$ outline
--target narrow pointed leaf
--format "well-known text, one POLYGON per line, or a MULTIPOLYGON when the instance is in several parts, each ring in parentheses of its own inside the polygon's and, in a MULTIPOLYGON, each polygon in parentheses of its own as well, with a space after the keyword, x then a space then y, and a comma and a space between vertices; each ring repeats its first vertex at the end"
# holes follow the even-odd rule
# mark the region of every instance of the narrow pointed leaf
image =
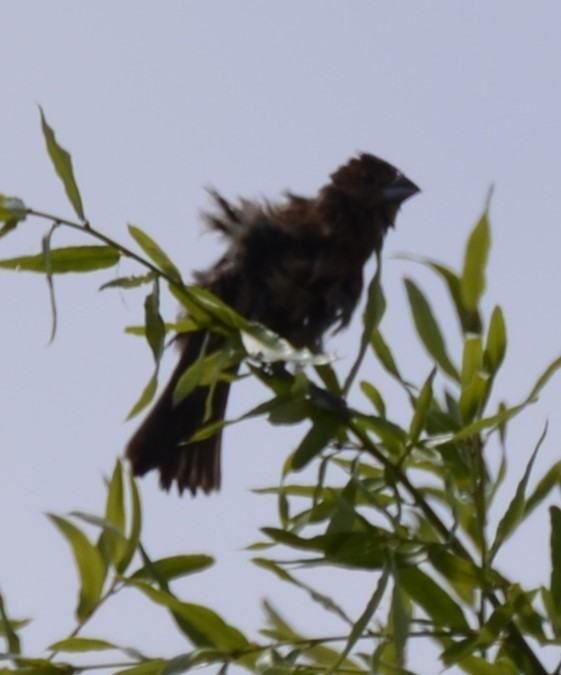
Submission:
POLYGON ((140 229, 133 225, 128 225, 128 231, 142 249, 164 274, 174 281, 181 282, 181 276, 177 268, 166 254, 155 241, 140 229))
POLYGON ((88 618, 95 608, 101 596, 106 572, 102 556, 98 550, 87 538, 83 532, 67 520, 49 513, 49 517, 67 540, 73 550, 74 558, 80 578, 80 584, 79 601, 76 612, 78 618, 81 622, 88 618))
POLYGON ((487 340, 484 357, 485 366, 488 372, 493 376, 498 371, 505 357, 507 342, 506 326, 502 309, 496 305, 491 316, 487 337, 487 340))
POLYGON ((155 272, 150 272, 144 275, 124 277, 120 277, 103 284, 99 289, 99 291, 113 288, 130 289, 153 282, 155 277, 155 272))
POLYGON ((551 529, 550 540, 551 572, 550 583, 550 597, 557 614, 557 624, 561 623, 561 509, 555 505, 549 508, 550 516, 551 529))
POLYGON ((138 415, 147 406, 148 406, 153 399, 156 393, 158 384, 157 376, 153 375, 145 387, 139 398, 130 411, 126 419, 129 420, 138 415))
POLYGON ((420 606, 435 623, 435 627, 447 627, 459 630, 469 630, 469 626, 460 607, 441 586, 418 567, 404 567, 399 570, 399 575, 403 588, 413 601, 420 606))
POLYGON ((246 648, 249 644, 244 635, 236 628, 226 623, 218 614, 206 607, 180 601, 171 594, 154 588, 145 582, 141 581, 129 581, 128 583, 143 592, 150 600, 167 608, 173 615, 183 633, 198 647, 208 647, 230 651, 246 648))
POLYGON ((78 653, 96 651, 101 651, 119 649, 117 646, 104 640, 79 637, 73 637, 53 643, 47 648, 51 651, 78 653))
POLYGON ((458 372, 456 368, 452 363, 448 355, 443 337, 428 301, 425 296, 412 280, 406 278, 405 285, 415 325, 418 333, 427 351, 442 369, 446 373, 455 380, 459 380, 458 372))
POLYGON ((146 338, 151 348, 157 367, 159 363, 163 352, 165 339, 165 325, 159 311, 159 284, 156 278, 153 283, 152 292, 147 296, 144 304, 145 312, 145 318, 146 338))
MULTIPOLYGON (((108 246, 97 246, 75 246, 50 250, 50 269, 52 274, 56 274, 90 272, 115 266, 119 262, 120 254, 115 248, 108 246)), ((0 268, 33 272, 46 273, 48 263, 43 253, 35 256, 25 256, 8 259, 0 260, 0 268)))
POLYGON ((377 261, 378 266, 374 277, 369 286, 366 305, 363 318, 363 330, 358 354, 345 381, 343 389, 346 394, 349 391, 364 358, 373 333, 379 324, 385 311, 386 303, 381 284, 381 259, 378 254, 377 261))
POLYGON ((425 382, 417 399, 415 410, 409 432, 409 438, 411 443, 416 443, 425 425, 426 418, 432 402, 432 387, 434 378, 436 374, 436 369, 433 369, 425 382))
POLYGON ((312 427, 305 436, 297 449, 292 456, 290 462, 292 470, 296 471, 303 468, 316 456, 322 452, 337 433, 341 425, 340 419, 334 415, 324 414, 317 416, 312 427))
POLYGON ((487 211, 485 211, 476 225, 469 238, 465 254, 463 271, 460 282, 463 302, 467 310, 474 311, 478 308, 479 302, 486 285, 486 267, 490 246, 490 231, 487 211))
POLYGON ((202 571, 213 565, 214 559, 208 555, 198 554, 192 554, 190 555, 178 555, 165 558, 151 562, 149 566, 144 566, 137 570, 131 575, 130 579, 153 579, 155 569, 158 576, 164 579, 168 582, 172 580, 198 572, 202 571))
POLYGON ((354 646, 363 636, 367 627, 380 604, 386 589, 389 576, 389 571, 386 566, 377 582, 376 587, 365 608, 358 620, 354 623, 345 646, 336 661, 327 671, 328 675, 338 672, 338 669, 351 651, 354 646))
POLYGON ((506 511, 498 525, 495 539, 489 551, 489 562, 493 559, 503 543, 509 537, 524 518, 526 511, 526 490, 535 459, 542 444, 547 434, 547 424, 539 439, 529 460, 525 471, 518 485, 513 498, 508 506, 506 511))
POLYGON ((44 115, 43 109, 39 106, 43 134, 46 142, 48 153, 54 166, 55 170, 62 182, 67 195, 76 213, 81 220, 85 220, 85 217, 79 190, 76 182, 74 176, 71 157, 69 153, 58 144, 53 129, 48 125, 44 115))

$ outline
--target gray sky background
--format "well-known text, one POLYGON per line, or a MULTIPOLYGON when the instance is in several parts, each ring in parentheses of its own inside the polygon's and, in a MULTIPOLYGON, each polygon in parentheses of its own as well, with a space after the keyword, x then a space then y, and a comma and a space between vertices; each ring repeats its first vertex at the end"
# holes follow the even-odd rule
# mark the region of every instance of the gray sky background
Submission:
MULTIPOLYGON (((87 215, 96 227, 125 243, 127 222, 150 233, 185 271, 202 267, 220 254, 220 243, 211 235, 203 235, 197 213, 209 203, 203 186, 214 185, 227 196, 276 197, 285 189, 312 195, 333 170, 359 149, 388 158, 424 190, 403 208, 385 249, 384 283, 390 306, 383 326, 408 379, 423 381, 432 365, 416 345, 401 278, 413 275, 447 316, 447 335, 457 335, 441 286, 421 267, 391 258, 398 251, 431 257, 458 268, 468 233, 482 209, 490 184, 496 185, 491 208, 493 241, 486 308, 499 302, 505 310, 510 338, 507 364, 498 384, 498 394, 512 403, 523 398, 546 365, 561 352, 560 268, 561 178, 561 5, 557 2, 400 2, 323 0, 287 1, 50 2, 3 0, 0 51, 2 74, 0 193, 17 195, 37 209, 73 216, 45 152, 36 104, 40 102, 62 145, 71 152, 87 215)), ((36 652, 68 631, 77 588, 69 552, 43 512, 101 511, 104 494, 101 476, 109 472, 135 425, 122 421, 151 374, 151 356, 142 341, 123 334, 124 327, 141 321, 143 293, 96 292, 112 274, 56 279, 60 328, 55 343, 47 348, 50 320, 46 284, 41 277, 0 273, 1 352, 0 584, 12 615, 36 617, 24 634, 30 651, 36 652)), ((275 524, 275 500, 250 494, 249 488, 274 483, 284 458, 302 430, 268 428, 264 422, 252 422, 226 431, 223 491, 217 496, 193 500, 160 493, 153 475, 141 482, 145 511, 145 542, 153 557, 186 551, 215 553, 219 562, 211 572, 184 581, 180 587, 185 599, 209 604, 251 634, 261 619, 260 598, 267 596, 303 630, 314 624, 320 634, 339 629, 329 622, 319 624, 309 602, 251 565, 243 547, 256 539, 258 526, 275 524)), ((145 612, 145 603, 131 592, 95 620, 86 634, 140 645, 149 653, 171 655, 188 649, 158 611, 145 612)), ((536 476, 560 456, 559 379, 553 382, 526 418, 512 424, 509 446, 514 482, 518 478, 547 417, 551 431, 537 465, 536 476)), ((532 586, 547 579, 548 517, 544 508, 500 561, 505 571, 532 586)), ((357 617, 375 585, 372 576, 357 573, 344 589, 318 573, 305 577, 340 598, 357 617)), ((38 252, 46 223, 31 221, 0 243, 0 258, 38 252)), ((358 322, 329 344, 347 370, 357 345, 358 322)), ((241 384, 233 393, 229 414, 244 411, 266 394, 258 387, 241 384)), ((399 419, 404 414, 402 398, 389 392, 389 412, 399 419)), ((421 673, 436 672, 428 652, 421 652, 426 666, 411 665, 421 673)), ((54 244, 88 243, 72 234, 59 234, 54 244)), ((175 301, 166 297, 161 304, 167 318, 175 317, 175 301)), ((369 362, 363 376, 381 377, 369 362)))

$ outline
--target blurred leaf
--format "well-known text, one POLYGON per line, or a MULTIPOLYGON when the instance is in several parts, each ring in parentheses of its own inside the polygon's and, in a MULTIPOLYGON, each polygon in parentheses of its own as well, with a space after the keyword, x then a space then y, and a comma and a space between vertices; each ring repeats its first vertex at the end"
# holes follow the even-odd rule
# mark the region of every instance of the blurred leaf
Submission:
POLYGON ((464 345, 462 361, 462 366, 461 381, 462 387, 468 386, 479 371, 483 368, 483 351, 482 340, 479 335, 467 335, 464 341, 464 345))
POLYGON ((434 368, 429 375, 422 388, 416 401, 416 405, 409 432, 409 440, 413 445, 417 442, 421 433, 425 426, 425 422, 433 399, 432 390, 433 381, 436 374, 436 369, 434 368))
POLYGON ((105 520, 113 526, 112 528, 104 528, 100 536, 98 543, 98 548, 107 561, 112 563, 118 571, 120 568, 120 564, 124 556, 126 547, 125 530, 125 515, 124 492, 122 471, 122 466, 119 460, 116 460, 115 467, 108 488, 107 499, 105 513, 105 520))
POLYGON ((168 661, 163 659, 153 659, 124 669, 116 670, 114 675, 161 675, 168 663, 168 661))
POLYGON ((163 352, 165 339, 165 326, 159 312, 159 284, 156 278, 153 283, 152 292, 146 297, 144 305, 145 311, 145 316, 146 338, 152 351, 156 363, 158 366, 163 352))
POLYGON ((7 645, 10 653, 18 656, 21 652, 21 647, 20 640, 15 629, 15 624, 7 615, 4 604, 3 596, 0 593, 0 634, 4 634, 6 637, 7 645))
POLYGON ((244 635, 236 628, 226 623, 218 614, 206 607, 190 603, 182 602, 169 593, 161 590, 155 589, 144 581, 135 581, 127 580, 128 584, 137 588, 147 596, 152 601, 169 609, 173 615, 182 631, 196 647, 210 647, 228 651, 245 649, 250 645, 244 635))
POLYGON ((489 562, 491 562, 503 543, 513 532, 524 518, 526 511, 526 504, 525 495, 532 468, 538 452, 547 434, 547 425, 546 425, 539 439, 529 460, 525 471, 518 485, 514 495, 506 511, 498 525, 494 541, 489 552, 489 562))
POLYGON ((415 603, 419 605, 435 624, 435 628, 442 627, 448 627, 456 630, 469 631, 469 626, 459 605, 451 598, 449 594, 430 577, 418 567, 400 567, 399 576, 403 588, 415 603))
POLYGON ((298 447, 293 454, 290 461, 291 467, 295 471, 300 470, 306 466, 311 460, 322 452, 336 435, 341 426, 341 422, 340 418, 332 414, 317 414, 313 422, 313 426, 306 434, 298 447))
POLYGON ((450 551, 447 547, 440 544, 428 544, 427 551, 430 562, 463 601, 469 604, 473 604, 475 592, 480 587, 481 581, 481 572, 472 562, 458 556, 450 551))
POLYGON ((117 646, 104 640, 79 637, 72 637, 51 644, 48 648, 51 651, 60 652, 86 652, 119 649, 117 646))
POLYGON ((377 252, 377 270, 368 288, 366 305, 363 317, 363 330, 358 354, 353 364, 345 381, 343 388, 344 393, 348 393, 363 360, 372 336, 374 332, 381 320, 385 311, 386 303, 381 284, 381 274, 382 268, 380 255, 377 252))
POLYGON ((529 401, 535 400, 540 392, 547 383, 552 376, 561 368, 561 357, 558 357, 548 366, 536 382, 527 399, 529 401))
POLYGON ((48 153, 54 166, 55 170, 62 182, 65 190, 70 202, 79 218, 84 222, 85 218, 81 198, 77 184, 74 177, 71 157, 69 153, 60 146, 57 141, 53 130, 47 123, 44 114, 43 109, 39 106, 43 134, 46 142, 48 153))
POLYGON ((176 282, 182 283, 180 274, 178 270, 171 260, 155 241, 140 229, 134 226, 129 224, 128 231, 140 247, 166 276, 176 282))
POLYGON ((119 573, 124 573, 136 553, 139 546, 140 536, 142 525, 142 510, 138 488, 134 477, 130 471, 129 476, 129 488, 131 515, 130 518, 130 530, 128 534, 127 543, 122 557, 119 562, 118 569, 119 573))
POLYGON ((378 389, 374 385, 369 382, 365 381, 360 381, 360 387, 361 391, 362 391, 372 404, 381 417, 385 417, 386 411, 385 407, 385 403, 378 389))
POLYGON ((452 363, 448 355, 443 337, 428 301, 422 292, 411 279, 405 279, 405 285, 415 325, 420 338, 428 352, 445 373, 455 380, 459 381, 459 376, 456 368, 452 363))
POLYGON ((501 407, 501 412, 495 415, 485 418, 476 420, 456 432, 433 437, 426 443, 430 447, 438 447, 445 444, 451 443, 455 443, 475 435, 486 429, 494 427, 498 427, 521 412, 530 404, 535 401, 529 400, 519 405, 508 408, 501 407))
POLYGON ((44 253, 32 256, 25 256, 8 259, 0 260, 0 268, 44 273, 48 272, 48 264, 50 264, 50 270, 52 274, 74 273, 89 272, 107 268, 115 265, 119 262, 120 254, 116 249, 110 246, 75 246, 50 250, 49 262, 46 259, 44 253))
POLYGON ((155 278, 155 272, 150 272, 144 275, 124 277, 120 277, 105 283, 99 288, 100 291, 112 288, 130 289, 139 287, 139 286, 153 282, 155 278))
POLYGON ((64 518, 51 514, 47 514, 67 540, 71 546, 81 582, 78 605, 76 611, 77 616, 80 621, 85 621, 95 609, 101 596, 106 572, 102 556, 96 547, 92 545, 83 532, 64 518))
POLYGON ((526 517, 546 498, 555 487, 561 486, 561 461, 554 463, 538 483, 534 490, 526 500, 525 514, 523 515, 526 517))
POLYGON ((158 382, 156 374, 154 374, 151 378, 138 399, 127 416, 127 421, 139 414, 147 406, 148 406, 155 396, 157 390, 158 382))
POLYGON ((478 307, 479 301, 485 289, 486 283, 485 275, 490 245, 490 232, 487 209, 483 214, 473 230, 468 241, 465 253, 463 272, 460 281, 460 286, 463 303, 468 311, 475 311, 478 307))
POLYGON ((384 595, 389 577, 389 570, 386 566, 377 582, 373 593, 369 601, 362 614, 354 624, 351 630, 347 641, 343 650, 337 659, 330 667, 327 671, 328 674, 339 672, 339 668, 354 646, 363 636, 368 625, 379 606, 384 595))
POLYGON ((379 330, 374 331, 371 337, 371 345, 378 359, 387 372, 388 372, 398 380, 403 383, 403 379, 397 367, 395 360, 387 343, 379 330))
POLYGON ((507 341, 506 326, 502 310, 498 305, 493 310, 490 321, 487 337, 487 342, 484 357, 484 361, 486 369, 491 375, 495 375, 503 362, 506 351, 507 341))
POLYGON ((556 612, 557 624, 561 623, 561 509, 555 505, 549 508, 551 528, 550 539, 550 550, 551 568, 550 587, 549 591, 553 606, 556 612))
POLYGON ((314 602, 318 603, 322 608, 336 616, 347 624, 352 625, 351 621, 340 606, 330 597, 316 590, 298 579, 292 575, 285 569, 275 562, 262 558, 253 558, 252 562, 258 566, 271 572, 283 581, 289 583, 306 592, 314 602))
POLYGON ((484 407, 488 395, 490 379, 486 373, 479 372, 474 375, 469 384, 462 388, 460 399, 460 408, 462 415, 462 420, 464 424, 470 423, 480 415, 484 407))
POLYGON ((481 333, 481 318, 477 309, 471 310, 467 309, 462 298, 460 279, 456 274, 444 266, 436 262, 424 259, 420 261, 434 270, 445 281, 454 304, 461 327, 464 334, 471 333, 481 333))
POLYGON ((144 565, 133 573, 129 579, 141 579, 154 580, 154 570, 159 578, 164 578, 166 582, 204 570, 213 565, 214 559, 208 555, 198 554, 193 554, 189 555, 178 555, 160 559, 161 560, 151 561, 150 565, 144 565))

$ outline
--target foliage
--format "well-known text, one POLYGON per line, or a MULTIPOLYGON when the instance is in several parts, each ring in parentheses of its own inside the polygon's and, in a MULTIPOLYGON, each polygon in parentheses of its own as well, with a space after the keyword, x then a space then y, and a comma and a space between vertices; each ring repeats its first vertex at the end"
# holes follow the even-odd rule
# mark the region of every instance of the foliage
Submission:
MULTIPOLYGON (((80 513, 49 517, 70 546, 80 579, 74 631, 46 649, 49 655, 38 660, 25 656, 19 636, 26 622, 12 619, 0 597, 0 632, 6 643, 4 674, 15 670, 34 674, 69 673, 88 666, 71 664, 58 656, 118 649, 124 660, 111 670, 138 675, 184 672, 204 664, 239 665, 254 673, 325 672, 400 674, 421 672, 407 661, 408 647, 413 640, 431 640, 439 646, 441 663, 475 675, 546 674, 540 655, 545 645, 561 650, 561 505, 551 505, 550 577, 548 586, 528 588, 504 575, 496 565, 497 555, 526 519, 561 483, 561 461, 531 482, 532 467, 547 433, 539 438, 506 509, 498 518, 496 496, 507 475, 507 430, 509 422, 531 404, 561 365, 561 357, 551 363, 525 398, 514 406, 502 403, 494 385, 506 355, 507 333, 503 311, 496 305, 488 319, 482 315, 481 301, 486 285, 486 265, 491 243, 487 208, 467 241, 463 269, 458 273, 433 260, 420 260, 444 282, 460 327, 460 344, 447 343, 430 300, 413 279, 404 282, 417 336, 435 365, 424 381, 416 386, 403 374, 381 327, 385 308, 380 267, 369 288, 361 347, 348 376, 342 382, 327 358, 298 351, 263 327, 248 321, 205 290, 184 285, 176 264, 146 233, 131 225, 128 231, 143 255, 108 238, 88 223, 68 153, 60 147, 41 110, 41 121, 48 151, 79 221, 60 218, 27 207, 20 199, 0 196, 0 236, 7 235, 30 216, 51 222, 39 254, 0 261, 0 267, 44 273, 49 281, 55 335, 56 301, 53 279, 57 275, 109 269, 125 256, 142 266, 142 274, 111 280, 102 288, 150 286, 145 303, 145 326, 131 331, 144 334, 154 357, 156 371, 130 414, 136 414, 149 403, 156 391, 158 368, 167 331, 204 326, 229 337, 233 353, 271 393, 269 399, 242 417, 265 416, 274 425, 309 420, 309 430, 287 460, 280 486, 261 490, 278 498, 279 523, 263 529, 254 563, 272 573, 278 582, 298 587, 316 604, 317 612, 335 614, 342 624, 340 636, 302 635, 268 603, 264 603, 266 624, 255 641, 209 608, 182 600, 172 590, 174 579, 203 571, 213 562, 207 555, 191 554, 151 560, 141 540, 141 502, 135 482, 118 462, 108 483, 105 511, 102 516, 80 513), (88 634, 88 620, 119 591, 131 587, 170 614, 185 639, 185 652, 170 658, 154 657, 88 634), (359 617, 348 617, 336 599, 317 592, 296 575, 295 564, 301 569, 320 565, 340 568, 350 575, 360 570, 372 574, 372 592, 359 617), (350 406, 345 400, 368 349, 409 400, 409 423, 392 420, 383 394, 373 382, 358 383, 367 400, 363 411, 350 406), (166 286, 188 312, 189 321, 166 326, 159 312, 160 287, 166 286), (59 227, 72 228, 99 244, 56 249, 51 243, 59 227), (317 467, 317 480, 310 484, 296 482, 294 474, 305 466, 317 467), (268 364, 274 360, 309 366, 307 370, 271 369, 268 364), (490 444, 501 449, 498 468, 490 462, 490 444), (94 541, 86 535, 83 524, 98 528, 94 541), (284 551, 283 559, 268 557, 272 547, 284 551), (499 522, 494 532, 488 522, 499 522)), ((188 375, 186 387, 211 380, 232 362, 204 357, 188 375)))

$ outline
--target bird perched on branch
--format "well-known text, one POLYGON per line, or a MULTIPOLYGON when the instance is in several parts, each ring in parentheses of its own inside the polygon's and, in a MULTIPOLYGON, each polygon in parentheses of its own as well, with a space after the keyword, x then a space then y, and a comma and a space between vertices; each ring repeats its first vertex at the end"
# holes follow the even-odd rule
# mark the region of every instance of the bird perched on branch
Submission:
MULTIPOLYGON (((288 194, 283 202, 273 204, 242 200, 235 206, 215 192, 211 192, 217 210, 204 216, 208 225, 225 235, 228 245, 226 252, 212 268, 194 275, 198 284, 208 289, 246 318, 259 322, 285 338, 295 347, 319 351, 324 333, 347 326, 360 297, 363 285, 363 267, 372 254, 380 252, 387 230, 393 226, 400 205, 420 189, 390 164, 370 154, 360 154, 335 171, 316 197, 309 198, 288 194)), ((187 488, 194 496, 199 488, 206 493, 220 488, 221 431, 203 440, 188 441, 203 425, 224 419, 230 383, 221 380, 212 387, 200 385, 174 406, 173 394, 181 375, 204 353, 218 351, 224 344, 224 338, 201 329, 181 335, 179 362, 161 396, 128 444, 126 452, 136 476, 158 468, 162 487, 168 490, 175 481, 180 492, 187 488)))

